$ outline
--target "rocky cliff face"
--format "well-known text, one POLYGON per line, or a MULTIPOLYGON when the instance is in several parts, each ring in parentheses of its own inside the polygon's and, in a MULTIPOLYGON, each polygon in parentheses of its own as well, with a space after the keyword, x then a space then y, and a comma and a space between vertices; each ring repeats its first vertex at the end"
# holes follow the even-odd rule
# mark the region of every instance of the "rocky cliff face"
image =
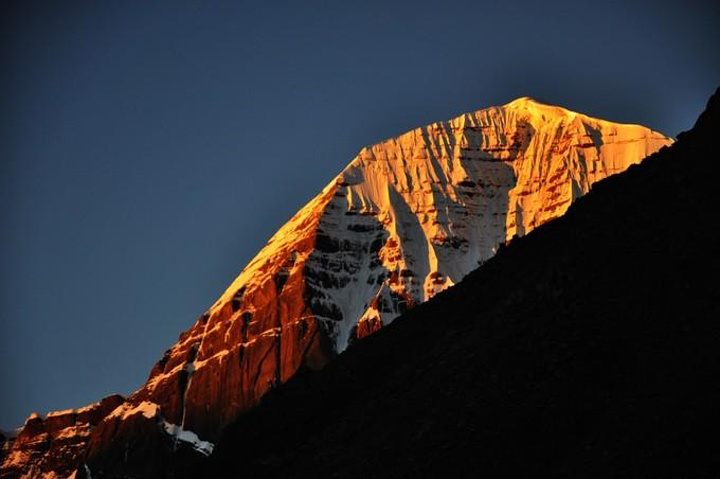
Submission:
POLYGON ((505 105, 468 113, 449 121, 435 123, 363 149, 340 174, 273 236, 218 300, 157 362, 146 384, 93 429, 85 459, 93 473, 112 475, 112 471, 141 475, 148 470, 133 468, 153 449, 162 457, 187 450, 207 455, 221 428, 256 403, 268 390, 290 378, 300 367, 319 368, 355 341, 387 325, 400 314, 454 284, 495 254, 499 246, 563 214, 574 199, 588 192, 594 183, 628 167, 673 141, 642 126, 606 122, 523 97, 505 105), (158 439, 140 449, 133 444, 140 433, 158 439))
POLYGON ((712 229, 702 227, 716 210, 717 134, 720 130, 720 89, 694 127, 671 146, 597 186, 561 218, 512 243, 450 290, 408 312, 388 327, 356 345, 321 371, 300 373, 227 428, 210 459, 197 466, 204 477, 300 478, 313 477, 366 478, 506 477, 599 478, 638 478, 717 477, 720 465, 714 434, 720 427, 720 321, 720 283, 708 278, 707 271, 720 271, 720 241, 712 229))
POLYGON ((15 437, 4 437, 4 459, 0 473, 1 478, 22 477, 33 478, 37 477, 54 478, 68 477, 76 473, 78 468, 85 469, 82 460, 90 436, 94 427, 98 424, 109 414, 124 402, 124 397, 113 394, 97 403, 78 409, 54 412, 42 416, 34 414, 28 418, 24 426, 15 437))

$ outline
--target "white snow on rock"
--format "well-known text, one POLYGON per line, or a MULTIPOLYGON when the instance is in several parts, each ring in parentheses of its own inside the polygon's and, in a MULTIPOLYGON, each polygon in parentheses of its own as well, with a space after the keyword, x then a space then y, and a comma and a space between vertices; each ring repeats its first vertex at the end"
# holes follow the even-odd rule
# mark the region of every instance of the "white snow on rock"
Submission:
POLYGON ((116 418, 124 420, 136 414, 140 414, 149 419, 158 419, 163 430, 177 440, 188 444, 197 451, 207 456, 213 451, 214 444, 208 441, 203 441, 192 431, 183 429, 183 427, 171 423, 165 420, 162 415, 158 405, 149 401, 143 401, 136 405, 129 405, 126 403, 117 408, 107 416, 105 420, 116 418))
POLYGON ((523 97, 504 105, 468 113, 448 121, 434 123, 362 149, 349 165, 272 237, 208 312, 212 315, 229 302, 244 287, 249 291, 264 284, 293 243, 308 237, 307 225, 314 221, 326 245, 296 259, 295 264, 305 267, 311 308, 326 326, 338 352, 344 350, 362 323, 387 324, 411 305, 421 303, 455 283, 495 254, 498 246, 531 231, 538 226, 563 214, 575 199, 589 191, 593 183, 624 170, 674 140, 643 126, 608 122, 523 97), (380 241, 382 249, 374 250, 380 241))
MULTIPOLYGON (((225 425, 257 403, 268 390, 291 377, 303 365, 319 368, 358 339, 386 325, 407 310, 461 281, 463 277, 493 256, 499 247, 566 213, 572 202, 589 191, 595 183, 635 164, 674 140, 643 126, 607 122, 524 97, 503 105, 487 108, 421 127, 362 149, 322 191, 281 227, 218 299, 156 364, 147 383, 103 420, 124 420, 141 415, 175 440, 209 456, 214 444, 202 439, 214 439, 225 425)), ((27 463, 26 450, 13 448, 2 463, 4 468, 27 463)), ((78 425, 64 429, 61 437, 85 438, 89 430, 78 425)), ((49 413, 48 418, 74 413, 83 409, 49 413)), ((29 468, 30 476, 43 477, 37 469, 29 468)), ((35 413, 28 421, 46 418, 35 413)))
POLYGON ((163 421, 164 429, 168 434, 176 438, 176 440, 184 442, 190 445, 195 450, 207 456, 211 454, 214 448, 214 444, 208 441, 200 440, 198 436, 194 432, 187 430, 185 430, 180 426, 172 424, 166 421, 163 421))

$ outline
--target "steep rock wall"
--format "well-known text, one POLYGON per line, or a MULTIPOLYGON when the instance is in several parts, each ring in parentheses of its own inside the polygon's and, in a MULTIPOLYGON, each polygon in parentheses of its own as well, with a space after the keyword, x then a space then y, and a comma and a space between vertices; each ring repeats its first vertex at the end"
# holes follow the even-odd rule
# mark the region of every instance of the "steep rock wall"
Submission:
MULTIPOLYGON (((277 232, 206 313, 160 358, 147 381, 122 407, 129 411, 154 410, 153 414, 111 414, 91 433, 85 459, 92 471, 144 471, 130 467, 140 431, 161 438, 153 442, 153 448, 178 450, 178 444, 189 444, 191 450, 204 454, 223 426, 254 405, 270 389, 290 378, 300 367, 319 368, 359 338, 371 334, 408 309, 456 283, 489 258, 504 244, 563 214, 574 199, 588 192, 594 183, 637 163, 673 140, 642 126, 611 123, 523 97, 505 105, 465 114, 449 121, 434 123, 363 149, 341 173, 277 232)), ((135 462, 148 460, 141 453, 135 462)))

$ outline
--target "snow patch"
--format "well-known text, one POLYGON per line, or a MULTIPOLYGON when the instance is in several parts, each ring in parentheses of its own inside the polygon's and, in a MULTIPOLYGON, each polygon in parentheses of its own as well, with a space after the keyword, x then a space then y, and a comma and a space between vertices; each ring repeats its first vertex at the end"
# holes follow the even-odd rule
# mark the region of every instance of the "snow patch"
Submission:
POLYGON ((208 441, 201 440, 195 433, 180 426, 171 423, 163 418, 159 405, 149 401, 144 401, 133 407, 126 404, 121 405, 109 414, 106 419, 117 418, 124 420, 135 415, 140 414, 149 419, 157 418, 162 429, 177 441, 181 441, 188 444, 196 451, 206 456, 210 455, 214 448, 214 444, 208 441))
POLYGON ((203 441, 192 431, 183 429, 182 427, 163 420, 164 429, 169 435, 174 437, 177 441, 181 441, 187 443, 196 451, 208 457, 212 452, 214 448, 214 444, 208 441, 203 441))

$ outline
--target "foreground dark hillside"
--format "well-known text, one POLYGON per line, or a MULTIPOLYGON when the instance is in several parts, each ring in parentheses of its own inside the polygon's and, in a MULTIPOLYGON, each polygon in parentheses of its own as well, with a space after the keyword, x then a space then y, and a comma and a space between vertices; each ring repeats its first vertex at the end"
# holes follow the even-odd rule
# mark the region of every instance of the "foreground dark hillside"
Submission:
POLYGON ((597 185, 589 195, 577 201, 565 216, 514 242, 459 284, 349 350, 319 373, 303 373, 267 396, 260 406, 227 429, 214 455, 192 475, 254 477, 443 477, 452 474, 464 476, 675 477, 719 476, 720 464, 717 435, 720 428, 720 291, 720 241, 713 232, 717 214, 717 138, 720 133, 720 95, 716 92, 694 129, 638 166, 597 185))

